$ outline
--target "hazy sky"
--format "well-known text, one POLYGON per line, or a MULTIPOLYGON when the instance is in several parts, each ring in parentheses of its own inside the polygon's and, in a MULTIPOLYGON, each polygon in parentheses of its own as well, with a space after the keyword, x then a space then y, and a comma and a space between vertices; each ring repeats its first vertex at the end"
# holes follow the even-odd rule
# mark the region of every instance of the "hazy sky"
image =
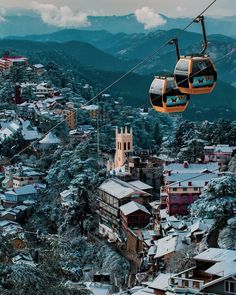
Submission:
MULTIPOLYGON (((204 7, 212 0, 65 0, 35 0, 39 4, 52 4, 59 8, 63 6, 67 6, 75 12, 84 12, 87 14, 103 15, 118 14, 124 14, 132 12, 136 10, 144 7, 148 7, 152 9, 158 13, 163 13, 169 16, 186 16, 184 15, 192 16, 199 12, 204 7)), ((208 13, 212 15, 231 15, 236 14, 236 0, 217 0, 214 5, 208 13)), ((32 0, 0 0, 0 8, 17 7, 30 8, 32 5, 32 0)))

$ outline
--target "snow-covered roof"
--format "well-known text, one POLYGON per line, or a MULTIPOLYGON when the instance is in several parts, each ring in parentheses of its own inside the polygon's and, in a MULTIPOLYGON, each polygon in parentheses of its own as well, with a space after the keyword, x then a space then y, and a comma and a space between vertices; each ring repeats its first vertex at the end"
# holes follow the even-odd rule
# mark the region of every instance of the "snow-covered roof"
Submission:
POLYGON ((97 105, 93 105, 95 104, 92 105, 82 106, 82 109, 89 111, 95 111, 99 109, 99 106, 97 105))
POLYGON ((60 141, 56 135, 51 132, 49 132, 43 139, 38 142, 41 144, 59 144, 60 142, 60 141))
POLYGON ((221 261, 223 262, 218 262, 204 272, 214 275, 216 275, 222 277, 226 276, 230 274, 236 274, 236 261, 221 261))
POLYGON ((165 291, 169 285, 169 281, 170 277, 174 274, 168 273, 160 273, 149 286, 149 288, 157 290, 160 290, 165 291))
MULTIPOLYGON (((38 193, 37 192, 33 185, 28 185, 18 188, 16 188, 13 192, 14 194, 14 191, 16 195, 34 194, 38 193)), ((8 193, 7 191, 6 194, 8 193)), ((10 193, 12 193, 11 191, 10 193)))
POLYGON ((121 180, 117 178, 112 178, 105 181, 100 185, 99 189, 119 199, 121 199, 133 194, 137 193, 138 194, 143 194, 147 195, 147 193, 143 191, 138 189, 130 184, 121 180))
POLYGON ((130 181, 129 183, 134 186, 138 188, 139 189, 144 190, 148 190, 153 188, 153 187, 139 180, 134 180, 136 181, 130 181))
POLYGON ((146 208, 146 207, 136 202, 132 201, 126 204, 121 206, 120 209, 123 213, 124 215, 128 215, 137 211, 140 210, 150 215, 150 213, 146 208))
POLYGON ((189 164, 185 166, 181 163, 173 163, 166 165, 164 165, 164 171, 170 171, 173 173, 200 173, 206 169, 211 172, 216 172, 219 170, 218 163, 212 162, 210 162, 206 164, 199 164, 195 163, 189 164))
POLYGON ((37 127, 31 127, 30 121, 28 120, 24 121, 22 121, 22 134, 25 140, 35 140, 39 138, 40 138, 40 136, 37 130, 37 127))
POLYGON ((220 177, 217 174, 213 173, 202 174, 200 173, 191 173, 186 175, 186 173, 182 174, 177 174, 178 173, 166 177, 167 182, 169 182, 168 187, 176 188, 177 186, 178 188, 185 187, 192 187, 203 188, 205 185, 206 187, 206 182, 209 182, 211 179, 220 177))
POLYGON ((96 283, 86 282, 85 284, 92 293, 92 294, 97 295, 105 295, 109 294, 110 289, 111 291, 111 286, 109 285, 104 284, 100 283, 94 284, 96 283))
POLYGON ((155 242, 157 246, 157 250, 155 256, 155 258, 159 258, 171 253, 172 253, 179 249, 182 244, 182 238, 180 235, 176 234, 172 235, 170 235, 156 241, 155 242))
MULTIPOLYGON (((134 293, 136 295, 147 295, 154 294, 154 289, 148 288, 150 287, 146 287, 134 293)), ((123 295, 127 295, 126 294, 128 295, 129 294, 127 293, 123 295)))
POLYGON ((40 64, 36 64, 32 66, 35 68, 38 69, 44 68, 44 65, 40 64))
POLYGON ((160 215, 161 219, 168 219, 170 221, 178 221, 177 217, 173 216, 175 215, 170 216, 166 210, 167 209, 160 209, 160 215))
POLYGON ((162 161, 170 162, 174 162, 176 159, 175 158, 171 158, 171 157, 165 154, 161 154, 157 156, 154 157, 162 161))
POLYGON ((29 265, 34 267, 37 265, 35 265, 31 256, 32 255, 26 255, 22 253, 21 253, 17 255, 12 258, 12 262, 15 264, 24 264, 29 265))
POLYGON ((236 148, 236 147, 231 146, 227 145, 225 145, 221 144, 223 145, 209 146, 205 146, 204 149, 207 150, 214 150, 215 153, 227 153, 231 154, 236 148))
POLYGON ((212 219, 208 219, 206 220, 198 220, 193 224, 191 225, 190 229, 191 233, 194 233, 196 231, 205 231, 209 229, 214 224, 214 220, 212 219))
POLYGON ((194 257, 195 260, 201 260, 217 262, 226 261, 236 261, 236 251, 234 250, 230 250, 218 248, 210 248, 205 251, 201 253, 194 257))

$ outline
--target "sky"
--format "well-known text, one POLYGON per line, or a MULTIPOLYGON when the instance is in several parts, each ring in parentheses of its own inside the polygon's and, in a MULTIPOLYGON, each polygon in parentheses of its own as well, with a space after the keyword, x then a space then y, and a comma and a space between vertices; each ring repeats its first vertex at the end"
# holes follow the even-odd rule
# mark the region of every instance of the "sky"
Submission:
MULTIPOLYGON (((157 12, 166 14, 170 16, 177 16, 194 15, 194 12, 198 12, 206 5, 212 1, 210 0, 65 0, 37 0, 37 3, 42 4, 52 4, 59 8, 63 6, 67 6, 73 10, 80 12, 84 12, 90 14, 102 15, 121 14, 125 14, 133 12, 138 9, 140 9, 143 7, 148 7, 153 9, 157 12)), ((236 0, 217 0, 214 5, 208 13, 212 15, 231 15, 236 14, 236 0)), ((32 0, 0 0, 0 7, 4 8, 11 7, 19 7, 28 8, 32 6, 32 0)))
MULTIPOLYGON (((60 27, 85 27, 90 25, 88 18, 88 15, 122 15, 132 13, 134 13, 138 21, 143 24, 146 29, 156 27, 165 23, 165 21, 159 14, 164 14, 171 17, 194 17, 204 9, 213 0, 65 0, 0 0, 0 22, 5 21, 4 16, 8 8, 23 8, 32 10, 41 16, 42 20, 46 23, 60 27)), ((206 15, 217 16, 229 16, 236 15, 236 0, 217 0, 215 4, 207 11, 206 15)))

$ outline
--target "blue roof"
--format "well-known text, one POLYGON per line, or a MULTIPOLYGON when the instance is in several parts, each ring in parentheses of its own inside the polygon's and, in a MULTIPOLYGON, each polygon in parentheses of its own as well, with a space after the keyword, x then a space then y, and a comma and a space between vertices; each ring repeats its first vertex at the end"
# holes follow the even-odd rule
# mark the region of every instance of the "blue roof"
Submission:
POLYGON ((17 195, 32 194, 36 194, 37 192, 34 186, 32 185, 28 185, 15 189, 15 191, 17 195))

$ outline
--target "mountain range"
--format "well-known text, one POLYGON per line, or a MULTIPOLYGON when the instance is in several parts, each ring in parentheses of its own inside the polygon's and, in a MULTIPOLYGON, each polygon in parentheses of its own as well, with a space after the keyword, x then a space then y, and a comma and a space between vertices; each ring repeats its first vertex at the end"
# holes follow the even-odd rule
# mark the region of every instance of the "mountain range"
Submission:
MULTIPOLYGON (((128 14, 119 16, 115 15, 109 16, 88 16, 88 21, 90 22, 90 26, 85 28, 85 30, 97 31, 100 30, 105 30, 112 33, 118 33, 122 32, 130 34, 137 33, 147 33, 157 29, 164 30, 168 30, 176 28, 184 28, 192 19, 188 17, 176 18, 171 18, 162 14, 159 14, 165 22, 163 25, 149 30, 145 30, 144 25, 139 22, 134 14, 128 14)), ((8 10, 5 16, 4 14, 5 21, 1 22, 0 31, 0 36, 4 37, 9 36, 20 36, 32 34, 46 34, 58 31, 58 27, 46 23, 42 21, 41 16, 30 10, 8 10)), ((222 34, 236 38, 236 34, 234 29, 236 25, 236 15, 231 17, 224 17, 220 18, 206 17, 207 31, 210 34, 222 34)), ((192 25, 189 30, 193 32, 199 32, 200 30, 199 25, 192 25)))

